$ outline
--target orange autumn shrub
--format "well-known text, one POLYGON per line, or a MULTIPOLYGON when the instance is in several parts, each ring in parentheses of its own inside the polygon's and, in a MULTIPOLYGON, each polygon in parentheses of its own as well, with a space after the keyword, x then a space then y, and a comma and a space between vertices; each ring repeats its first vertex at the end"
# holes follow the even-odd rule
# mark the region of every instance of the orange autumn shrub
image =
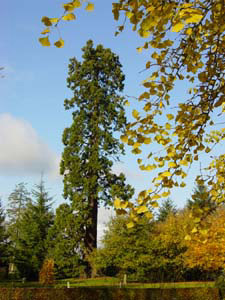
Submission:
POLYGON ((39 273, 39 282, 42 284, 46 285, 53 284, 54 282, 54 260, 52 259, 46 259, 43 264, 41 269, 39 273))

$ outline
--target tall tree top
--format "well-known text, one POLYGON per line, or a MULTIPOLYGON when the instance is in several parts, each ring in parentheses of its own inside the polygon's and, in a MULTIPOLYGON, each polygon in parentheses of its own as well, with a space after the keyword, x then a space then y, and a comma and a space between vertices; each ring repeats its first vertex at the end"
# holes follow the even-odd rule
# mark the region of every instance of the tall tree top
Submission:
POLYGON ((27 189, 25 183, 22 182, 16 185, 14 190, 9 196, 8 201, 8 205, 7 214, 9 218, 11 223, 13 223, 20 218, 22 213, 26 207, 27 204, 31 202, 30 194, 27 189))

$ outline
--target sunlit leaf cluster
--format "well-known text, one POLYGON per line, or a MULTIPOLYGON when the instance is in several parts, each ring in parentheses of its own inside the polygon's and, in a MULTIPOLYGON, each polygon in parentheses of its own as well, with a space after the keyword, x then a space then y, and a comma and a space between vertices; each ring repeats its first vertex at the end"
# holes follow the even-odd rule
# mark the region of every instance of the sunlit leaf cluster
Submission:
MULTIPOLYGON (((64 41, 61 36, 58 26, 58 24, 62 21, 71 21, 76 20, 76 15, 75 13, 78 8, 82 7, 82 4, 84 4, 85 0, 73 0, 73 1, 61 4, 64 10, 63 14, 59 17, 56 17, 50 18, 46 16, 42 17, 41 21, 45 27, 43 31, 40 33, 45 36, 40 38, 39 39, 39 43, 40 42, 42 46, 50 46, 51 44, 49 39, 49 35, 52 33, 53 29, 57 29, 59 37, 59 39, 53 44, 57 47, 60 48, 64 47, 64 41)), ((92 11, 94 8, 94 4, 90 2, 87 2, 85 8, 86 11, 92 11)))
MULTIPOLYGON (((199 267, 204 270, 216 270, 225 267, 225 230, 224 225, 225 217, 225 213, 224 209, 222 209, 217 211, 214 215, 209 216, 204 222, 206 223, 204 229, 200 230, 198 234, 192 235, 191 243, 187 241, 188 249, 184 256, 185 256, 185 261, 187 266, 192 268, 199 267)), ((197 233, 197 230, 193 229, 193 233, 197 233)))
MULTIPOLYGON (((193 162, 200 160, 201 153, 210 154, 212 148, 224 138, 224 127, 216 131, 209 129, 216 124, 214 120, 217 116, 223 117, 225 102, 225 82, 224 78, 225 70, 224 48, 225 44, 225 17, 224 2, 220 0, 216 1, 165 1, 153 0, 149 1, 121 0, 117 3, 113 3, 114 18, 118 20, 123 15, 132 25, 137 34, 146 39, 142 46, 137 48, 138 52, 145 50, 151 50, 151 59, 146 62, 146 73, 149 72, 149 77, 141 83, 147 90, 139 96, 139 101, 143 103, 143 112, 133 109, 134 122, 128 124, 126 132, 120 139, 132 147, 132 153, 140 155, 144 144, 158 145, 160 150, 155 153, 149 153, 147 162, 143 163, 143 158, 138 159, 139 168, 144 171, 158 171, 157 176, 153 175, 153 191, 147 194, 143 202, 146 206, 151 206, 151 202, 163 197, 164 193, 168 194, 173 187, 186 187, 185 179, 193 162), (188 89, 177 99, 171 99, 171 93, 182 81, 188 89), (168 113, 171 108, 173 109, 172 113, 168 113), (177 107, 173 108, 175 102, 177 107)), ((197 178, 198 183, 206 181, 211 187, 210 194, 218 204, 225 201, 224 186, 225 167, 224 162, 224 155, 215 158, 208 168, 203 169, 205 174, 197 178)), ((131 215, 133 220, 137 219, 138 207, 134 206, 131 215)))

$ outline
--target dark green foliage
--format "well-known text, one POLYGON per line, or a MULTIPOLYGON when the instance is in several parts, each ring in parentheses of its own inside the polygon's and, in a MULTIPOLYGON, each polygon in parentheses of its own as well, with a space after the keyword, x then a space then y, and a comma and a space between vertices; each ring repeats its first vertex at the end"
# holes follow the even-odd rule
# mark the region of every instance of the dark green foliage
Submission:
POLYGON ((152 268, 151 264, 155 258, 150 257, 149 249, 151 248, 151 234, 154 228, 153 222, 149 223, 144 217, 141 224, 137 225, 133 228, 128 230, 126 225, 127 223, 127 218, 122 216, 111 219, 102 241, 102 247, 97 252, 95 256, 95 263, 97 271, 102 275, 110 276, 114 275, 121 276, 126 273, 128 274, 130 278, 141 280, 147 279, 146 274, 150 268, 152 268))
POLYGON ((124 199, 130 198, 133 194, 133 190, 130 186, 125 184, 125 178, 122 173, 118 176, 112 173, 113 159, 118 160, 120 154, 124 154, 124 148, 122 143, 112 135, 115 131, 121 131, 125 128, 126 122, 125 114, 123 104, 125 99, 118 94, 123 90, 125 77, 122 71, 118 56, 113 53, 110 49, 104 49, 102 45, 98 45, 95 50, 92 41, 88 41, 86 45, 83 49, 83 62, 81 63, 74 58, 70 59, 69 70, 69 75, 67 79, 68 87, 73 91, 73 97, 69 100, 65 99, 65 109, 73 109, 73 122, 71 127, 65 129, 63 135, 63 143, 65 146, 60 167, 60 172, 64 177, 64 197, 70 200, 74 209, 78 212, 77 216, 80 220, 79 229, 83 234, 84 254, 88 255, 92 250, 96 248, 97 240, 97 215, 98 207, 101 203, 105 205, 111 205, 116 195, 124 199))
POLYGON ((48 192, 45 191, 44 183, 42 179, 40 184, 36 185, 35 189, 31 192, 34 198, 33 202, 29 202, 26 207, 21 218, 19 226, 20 234, 16 251, 14 254, 15 256, 15 263, 18 269, 21 276, 26 278, 30 280, 38 278, 38 272, 39 272, 45 257, 47 253, 46 242, 47 233, 49 228, 53 222, 53 214, 51 210, 51 203, 48 203, 53 199, 48 196, 48 192))
POLYGON ((26 184, 24 183, 20 183, 18 184, 17 184, 13 192, 9 195, 8 202, 7 216, 8 218, 8 231, 10 238, 12 242, 12 246, 15 250, 16 253, 17 245, 18 241, 20 237, 20 223, 24 212, 27 206, 31 201, 30 194, 26 188, 26 184))
POLYGON ((219 290, 220 298, 221 299, 225 299, 225 272, 224 270, 216 280, 215 285, 219 290))
POLYGON ((0 200, 0 268, 1 268, 8 265, 9 259, 9 244, 8 237, 6 232, 5 221, 5 214, 2 206, 1 199, 0 200))
POLYGON ((207 189, 208 188, 204 185, 197 185, 194 190, 192 197, 192 199, 188 199, 187 204, 187 208, 191 209, 198 208, 202 209, 203 208, 208 208, 210 212, 211 211, 214 211, 216 206, 214 201, 212 201, 207 189))
POLYGON ((157 218, 158 221, 161 222, 165 221, 170 214, 171 214, 175 215, 177 211, 175 206, 172 200, 168 198, 164 201, 162 203, 159 209, 159 212, 157 218))
POLYGON ((49 230, 47 239, 48 253, 48 257, 54 259, 55 274, 56 278, 72 278, 80 276, 80 270, 82 267, 81 253, 79 248, 81 243, 82 235, 80 231, 76 230, 79 224, 77 218, 75 218, 74 212, 72 208, 67 204, 61 204, 57 209, 55 218, 53 226, 49 230))

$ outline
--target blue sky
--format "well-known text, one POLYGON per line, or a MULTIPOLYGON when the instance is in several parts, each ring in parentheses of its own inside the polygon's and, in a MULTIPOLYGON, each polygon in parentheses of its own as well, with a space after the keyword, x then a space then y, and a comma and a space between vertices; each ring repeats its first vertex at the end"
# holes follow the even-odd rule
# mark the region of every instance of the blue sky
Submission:
MULTIPOLYGON (((4 72, 5 78, 0 79, 0 141, 1 145, 0 162, 0 179, 1 189, 0 194, 5 206, 9 194, 18 182, 27 182, 29 187, 40 181, 40 174, 44 170, 46 185, 50 194, 55 196, 55 206, 63 202, 62 193, 63 188, 62 179, 59 175, 58 164, 63 148, 61 140, 62 133, 65 127, 71 125, 71 112, 65 111, 63 104, 65 98, 72 95, 66 85, 67 69, 69 58, 74 57, 81 59, 81 49, 88 39, 92 39, 95 45, 102 44, 119 55, 126 77, 124 94, 136 97, 144 90, 140 84, 143 79, 148 77, 148 73, 138 73, 145 68, 146 61, 150 58, 150 52, 144 52, 140 54, 136 51, 136 47, 141 46, 145 40, 140 38, 129 28, 119 36, 114 37, 114 33, 118 24, 114 21, 111 9, 111 1, 95 0, 95 10, 91 13, 81 9, 77 10, 76 16, 78 20, 68 23, 61 23, 60 30, 62 37, 65 41, 65 47, 61 49, 53 47, 43 47, 37 42, 44 27, 41 23, 42 16, 57 17, 62 13, 61 1, 42 0, 36 1, 20 0, 22 1, 4 1, 1 6, 2 14, 0 21, 0 26, 3 30, 0 48, 0 66, 5 67, 4 72)), ((152 175, 148 172, 139 171, 136 161, 137 157, 130 153, 130 149, 127 149, 126 156, 121 159, 123 163, 113 166, 116 172, 123 171, 127 176, 127 181, 134 186, 137 192, 151 186, 152 175)), ((193 180, 199 169, 199 162, 189 173, 188 186, 184 189, 175 189, 172 194, 172 198, 178 207, 182 207, 192 191, 193 187, 193 180)), ((173 95, 175 103, 184 93, 184 86, 179 86, 173 95)), ((131 106, 127 108, 127 116, 131 121, 131 110, 140 106, 135 100, 131 100, 131 106)), ((50 39, 54 43, 58 38, 57 33, 53 33, 50 39)))

